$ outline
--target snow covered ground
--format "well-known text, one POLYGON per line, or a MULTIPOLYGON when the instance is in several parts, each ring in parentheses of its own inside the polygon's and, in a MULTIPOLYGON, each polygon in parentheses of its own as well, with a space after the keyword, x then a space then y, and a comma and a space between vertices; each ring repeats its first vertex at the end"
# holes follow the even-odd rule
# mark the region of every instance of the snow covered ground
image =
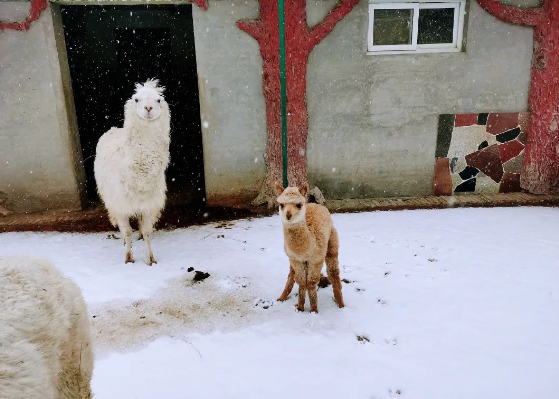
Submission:
POLYGON ((338 309, 332 299, 331 287, 319 290, 319 314, 303 313, 295 312, 296 290, 285 304, 274 301, 283 289, 288 269, 279 217, 245 220, 156 233, 153 246, 158 265, 146 267, 143 241, 134 242, 136 263, 125 265, 123 243, 105 234, 8 233, 0 235, 0 254, 30 253, 47 257, 81 286, 92 317, 97 355, 93 383, 95 399, 302 398, 364 399, 399 398, 436 399, 462 398, 553 399, 559 398, 559 208, 497 208, 386 212, 333 215, 341 240, 340 262, 346 308, 338 309), (193 284, 189 268, 210 273, 209 279, 193 284))

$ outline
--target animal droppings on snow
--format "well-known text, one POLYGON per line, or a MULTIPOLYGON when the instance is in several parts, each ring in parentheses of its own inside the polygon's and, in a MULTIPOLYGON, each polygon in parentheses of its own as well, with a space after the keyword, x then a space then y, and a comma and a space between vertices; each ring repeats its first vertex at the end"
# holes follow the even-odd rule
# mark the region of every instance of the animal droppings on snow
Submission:
POLYGON ((322 275, 319 281, 318 286, 320 288, 325 288, 329 286, 331 284, 328 278, 329 277, 323 276, 322 275))
POLYGON ((197 271, 195 271, 195 275, 193 279, 194 282, 200 282, 210 277, 210 274, 205 272, 197 271))
POLYGON ((365 335, 357 335, 357 340, 362 343, 366 343, 370 342, 370 339, 365 335))
POLYGON ((261 299, 257 299, 254 303, 253 307, 260 307, 263 309, 267 309, 273 306, 274 304, 273 302, 261 299))

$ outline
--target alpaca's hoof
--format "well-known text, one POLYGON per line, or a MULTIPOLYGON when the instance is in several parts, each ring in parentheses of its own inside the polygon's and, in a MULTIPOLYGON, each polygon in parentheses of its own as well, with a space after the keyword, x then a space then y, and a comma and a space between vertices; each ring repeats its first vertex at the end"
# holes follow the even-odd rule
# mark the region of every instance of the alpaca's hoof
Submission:
POLYGON ((144 240, 144 238, 142 234, 141 233, 138 237, 138 242, 140 240, 144 240))
POLYGON ((133 263, 135 262, 131 253, 128 253, 125 258, 125 264, 128 263, 133 263))
POLYGON ((286 301, 288 299, 288 295, 281 295, 277 300, 277 301, 282 302, 286 301))
POLYGON ((157 264, 157 262, 153 255, 148 257, 148 261, 145 263, 149 266, 152 266, 153 263, 157 264))
POLYGON ((311 308, 310 313, 318 314, 318 310, 317 309, 313 310, 311 308))
POLYGON ((304 307, 302 307, 296 306, 296 311, 299 312, 304 312, 305 308, 304 310, 304 307))
POLYGON ((338 301, 334 299, 334 301, 338 306, 340 308, 344 308, 345 306, 345 305, 343 300, 338 301))

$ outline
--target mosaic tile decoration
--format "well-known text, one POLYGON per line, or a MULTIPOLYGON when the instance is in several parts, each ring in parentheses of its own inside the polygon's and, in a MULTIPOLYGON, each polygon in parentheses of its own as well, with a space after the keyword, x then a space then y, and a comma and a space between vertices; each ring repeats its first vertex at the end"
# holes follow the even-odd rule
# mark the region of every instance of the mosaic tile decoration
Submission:
POLYGON ((528 112, 514 113, 446 114, 440 115, 439 120, 436 153, 435 172, 433 184, 433 195, 450 195, 462 193, 504 193, 521 191, 520 184, 520 174, 522 167, 527 136, 528 112))

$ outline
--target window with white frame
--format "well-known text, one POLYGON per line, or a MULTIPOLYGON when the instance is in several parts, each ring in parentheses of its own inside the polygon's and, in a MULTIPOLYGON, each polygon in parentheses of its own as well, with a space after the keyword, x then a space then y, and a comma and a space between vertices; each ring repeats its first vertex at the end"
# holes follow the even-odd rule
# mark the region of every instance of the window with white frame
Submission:
POLYGON ((458 1, 454 2, 420 2, 398 3, 381 3, 369 4, 369 19, 368 48, 369 54, 393 54, 427 52, 456 52, 461 51, 463 35, 465 1, 458 1))

